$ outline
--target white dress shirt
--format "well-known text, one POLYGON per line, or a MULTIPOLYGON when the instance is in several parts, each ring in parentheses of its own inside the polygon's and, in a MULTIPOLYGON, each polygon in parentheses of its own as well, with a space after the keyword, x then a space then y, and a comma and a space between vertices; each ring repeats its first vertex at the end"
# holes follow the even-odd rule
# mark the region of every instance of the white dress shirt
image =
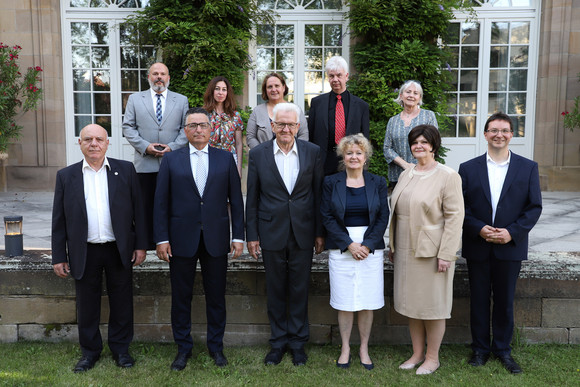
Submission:
POLYGON ((282 178, 287 189, 288 193, 292 193, 294 187, 299 173, 299 160, 297 146, 295 141, 290 151, 286 154, 282 151, 275 140, 273 142, 273 147, 275 162, 278 170, 282 178))
POLYGON ((487 164, 488 178, 490 186, 491 201, 492 207, 492 224, 495 220, 495 217, 498 203, 505 180, 509 166, 511 158, 511 151, 509 151, 508 159, 505 161, 500 163, 496 163, 489 155, 489 153, 486 154, 487 164))
MULTIPOLYGON (((163 116, 165 111, 166 101, 168 91, 167 89, 161 93, 159 93, 163 96, 161 98, 162 112, 162 116, 163 116)), ((157 112, 157 99, 156 95, 158 94, 152 89, 150 89, 153 107, 153 112, 157 112)))
POLYGON ((103 243, 115 241, 110 212, 109 203, 108 186, 107 169, 111 169, 106 156, 102 167, 96 172, 84 159, 82 169, 85 201, 87 214, 88 228, 87 243, 103 243))

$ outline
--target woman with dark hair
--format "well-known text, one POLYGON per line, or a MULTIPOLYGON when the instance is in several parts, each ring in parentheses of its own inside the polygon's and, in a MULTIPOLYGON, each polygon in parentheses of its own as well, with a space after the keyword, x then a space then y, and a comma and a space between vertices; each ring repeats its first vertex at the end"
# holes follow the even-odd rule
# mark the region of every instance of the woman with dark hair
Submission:
POLYGON ((396 184, 402 171, 410 168, 417 163, 410 150, 407 143, 407 137, 411 129, 419 125, 428 124, 436 127, 438 126, 435 115, 432 111, 420 108, 423 103, 423 90, 420 83, 414 80, 408 80, 400 88, 399 95, 395 102, 403 107, 403 111, 389 119, 386 130, 383 151, 386 160, 389 165, 388 174, 389 185, 392 189, 396 184))
POLYGON ((330 305, 338 311, 338 321, 342 344, 341 353, 336 362, 338 368, 347 368, 351 365, 350 338, 356 311, 360 338, 359 356, 361 365, 369 371, 374 368, 368 349, 374 311, 384 306, 384 251, 385 245, 383 237, 387 226, 389 214, 387 187, 385 178, 366 172, 363 168, 372 155, 372 145, 361 133, 342 138, 337 147, 337 153, 342 159, 345 170, 326 177, 324 181, 321 208, 323 223, 327 231, 326 246, 329 250, 330 305))
POLYGON ((389 236, 390 245, 389 258, 394 264, 394 307, 397 312, 409 318, 409 327, 413 349, 413 355, 399 366, 400 369, 412 369, 421 364, 416 373, 420 375, 430 374, 440 367, 439 350, 445 331, 445 319, 450 318, 453 298, 453 283, 456 255, 459 248, 464 214, 461 177, 454 170, 437 162, 435 158, 441 145, 441 138, 437 128, 431 125, 418 125, 410 131, 408 137, 408 144, 417 164, 403 171, 391 196, 391 205, 392 213, 389 236))
POLYGON ((242 139, 243 123, 240 114, 235 110, 236 106, 233 89, 229 81, 225 77, 219 76, 212 79, 209 83, 204 96, 204 109, 209 112, 211 117, 210 122, 212 130, 210 136, 209 145, 216 148, 226 150, 232 153, 236 162, 239 174, 241 175, 243 144, 242 139))
MULTIPOLYGON (((251 114, 247 125, 246 138, 248 146, 251 149, 263 142, 267 141, 273 138, 273 131, 270 123, 272 119, 274 107, 279 103, 285 102, 284 98, 288 93, 288 88, 283 76, 277 73, 270 73, 264 79, 262 83, 262 92, 261 97, 266 103, 258 105, 251 114)), ((304 114, 301 110, 299 119, 300 125, 297 138, 308 141, 308 133, 307 122, 304 114)))

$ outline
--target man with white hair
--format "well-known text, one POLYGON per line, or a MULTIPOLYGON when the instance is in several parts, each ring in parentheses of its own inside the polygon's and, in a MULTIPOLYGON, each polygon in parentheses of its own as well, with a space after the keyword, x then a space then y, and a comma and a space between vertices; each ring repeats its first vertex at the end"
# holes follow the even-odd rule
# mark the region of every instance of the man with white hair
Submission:
POLYGON ((281 103, 275 106, 271 126, 276 138, 262 143, 250 150, 247 185, 246 215, 247 219, 246 232, 248 251, 256 260, 262 253, 266 276, 268 316, 271 328, 270 344, 271 348, 264 361, 266 365, 275 365, 280 363, 286 350, 290 351, 294 366, 304 365, 308 359, 303 347, 309 338, 308 307, 308 290, 314 246, 319 254, 324 246, 323 229, 319 210, 323 177, 319 146, 295 138, 300 126, 299 122, 300 110, 295 104, 281 103))
POLYGON ((346 89, 346 85, 349 75, 347 62, 341 56, 335 56, 326 61, 326 72, 331 91, 312 99, 308 118, 309 141, 318 145, 321 150, 321 159, 324 164, 324 174, 329 175, 338 172, 339 159, 336 152, 336 147, 342 138, 349 135, 361 133, 368 139, 369 135, 369 105, 361 99, 349 93, 346 89))

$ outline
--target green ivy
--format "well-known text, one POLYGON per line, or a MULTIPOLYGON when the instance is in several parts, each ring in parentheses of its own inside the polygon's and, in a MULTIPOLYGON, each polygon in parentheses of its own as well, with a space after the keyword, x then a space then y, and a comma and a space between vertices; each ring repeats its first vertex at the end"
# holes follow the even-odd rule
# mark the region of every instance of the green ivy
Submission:
POLYGON ((237 95, 242 92, 247 71, 253 67, 248 52, 249 41, 252 37, 251 32, 253 25, 264 23, 269 24, 274 23, 270 15, 259 9, 254 0, 151 0, 148 6, 134 16, 129 17, 126 21, 139 31, 139 40, 135 44, 154 44, 161 53, 161 57, 156 59, 165 63, 168 67, 171 75, 171 89, 187 96, 191 106, 203 106, 203 95, 210 80, 216 76, 223 76, 229 79, 237 95))
MULTIPOLYGON (((383 154, 383 141, 388 120, 403 109, 393 101, 398 96, 398 89, 406 80, 413 79, 420 82, 424 90, 423 107, 435 112, 441 132, 445 131, 451 123, 446 115, 448 108, 446 92, 451 89, 451 73, 447 70, 450 56, 445 47, 438 44, 438 37, 445 37, 450 21, 454 18, 453 9, 461 8, 463 0, 444 0, 440 1, 426 0, 349 0, 350 10, 348 15, 351 35, 356 38, 352 53, 353 65, 359 72, 350 78, 349 90, 370 104, 370 135, 375 151, 370 162, 369 171, 387 177, 388 167, 383 154)), ((441 147, 439 161, 443 163, 447 148, 441 147)))

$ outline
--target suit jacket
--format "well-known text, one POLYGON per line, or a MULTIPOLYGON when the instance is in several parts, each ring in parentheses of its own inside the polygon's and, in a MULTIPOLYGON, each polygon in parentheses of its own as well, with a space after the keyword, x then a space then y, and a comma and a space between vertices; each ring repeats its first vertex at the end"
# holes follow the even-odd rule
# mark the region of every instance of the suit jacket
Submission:
MULTIPOLYGON (((85 269, 87 249, 88 223, 84 192, 84 185, 82 169, 82 162, 78 162, 57 172, 52 218, 52 264, 69 262, 72 277, 78 280, 82 279, 85 269)), ((144 224, 145 210, 142 203, 139 184, 134 166, 130 162, 108 158, 110 168, 107 172, 107 176, 109 199, 109 206, 113 230, 121 259, 125 267, 131 266, 132 253, 135 249, 147 249, 146 231, 144 224)))
MULTIPOLYGON (((268 104, 264 103, 257 106, 250 115, 247 126, 247 135, 246 140, 249 148, 251 149, 263 142, 271 140, 274 136, 270 122, 270 118, 268 114, 267 105, 268 104)), ((299 119, 300 127, 297 134, 297 138, 308 141, 308 127, 306 119, 303 112, 301 110, 299 119)))
POLYGON ((135 150, 134 159, 134 164, 138 173, 158 172, 162 158, 144 153, 151 143, 158 143, 167 144, 173 151, 183 147, 189 142, 183 130, 185 119, 185 115, 189 107, 187 97, 168 90, 165 108, 161 123, 158 123, 153 106, 150 89, 130 95, 128 100, 123 121, 123 135, 135 150))
MULTIPOLYGON (((344 223, 346 207, 346 172, 341 172, 325 177, 323 188, 321 208, 322 220, 327 232, 326 243, 326 248, 333 249, 347 250, 352 241, 344 223)), ((386 180, 382 177, 363 171, 369 216, 369 224, 364 236, 362 244, 370 249, 373 254, 375 249, 385 249, 384 234, 389 220, 388 193, 386 180)))
POLYGON ((395 252, 396 248, 395 241, 395 232, 409 232, 411 245, 416 257, 421 258, 427 258, 434 257, 449 261, 455 261, 460 247, 461 230, 464 217, 464 206, 461 191, 461 178, 454 170, 440 163, 432 173, 437 175, 429 177, 429 188, 425 190, 404 191, 412 178, 422 178, 415 175, 415 167, 403 171, 391 196, 391 207, 392 211, 389 235, 390 249, 395 252), (398 230, 396 208, 397 202, 403 192, 407 195, 412 194, 409 220, 410 230, 398 230))
MULTIPOLYGON (((315 97, 311 102, 308 121, 309 135, 309 140, 320 147, 321 151, 321 160, 325 161, 327 153, 329 130, 328 115, 331 92, 315 97)), ((369 107, 366 102, 350 93, 350 99, 347 118, 345 136, 361 133, 367 138, 369 138, 369 107)))
POLYGON ((163 158, 157 180, 154 210, 154 236, 155 242, 169 241, 173 255, 184 257, 193 257, 197 251, 202 230, 206 250, 212 256, 217 257, 227 255, 230 250, 230 217, 228 211, 228 199, 231 206, 231 227, 233 239, 244 240, 244 225, 243 202, 240 179, 234 159, 230 152, 210 147, 208 149, 208 174, 202 198, 199 193, 194 179, 190 161, 190 146, 166 154, 163 158))
POLYGON ((246 216, 247 220, 246 231, 248 241, 260 241, 261 249, 272 250, 279 250, 284 248, 291 229, 297 242, 301 249, 311 249, 314 245, 315 236, 323 236, 323 228, 319 209, 320 205, 323 174, 319 147, 303 140, 295 140, 297 145, 299 161, 299 173, 293 191, 289 193, 277 168, 274 157, 273 148, 273 139, 250 150, 247 183, 246 216))
POLYGON ((540 217, 542 206, 541 192, 539 181, 538 164, 512 152, 510 162, 498 203, 495 219, 492 223, 492 211, 486 154, 480 156, 461 164, 459 170, 462 180, 463 194, 465 202, 465 213, 462 256, 466 258, 480 261, 488 259, 492 251, 497 259, 519 261, 527 259, 528 251, 528 234, 540 217), (513 240, 503 245, 488 243, 478 234, 485 225, 507 229, 513 240))

